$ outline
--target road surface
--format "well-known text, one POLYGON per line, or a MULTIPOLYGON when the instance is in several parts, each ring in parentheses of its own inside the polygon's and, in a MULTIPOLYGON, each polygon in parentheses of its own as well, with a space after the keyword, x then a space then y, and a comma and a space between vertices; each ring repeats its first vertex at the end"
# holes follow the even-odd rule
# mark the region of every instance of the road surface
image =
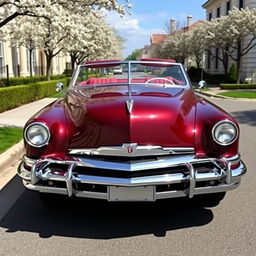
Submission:
POLYGON ((23 189, 20 180, 16 176, 0 194, 0 207, 5 207, 13 201, 14 205, 0 222, 0 255, 17 256, 30 255, 73 256, 84 255, 107 256, 144 255, 199 256, 204 255, 229 256, 256 256, 256 172, 255 168, 256 156, 256 102, 246 102, 242 101, 210 99, 235 116, 240 123, 241 130, 240 151, 248 168, 248 172, 239 188, 228 193, 226 197, 218 207, 212 208, 196 208, 185 200, 175 200, 163 201, 153 204, 111 204, 99 201, 79 200, 72 202, 64 200, 53 206, 45 206, 39 199, 37 194, 23 189))

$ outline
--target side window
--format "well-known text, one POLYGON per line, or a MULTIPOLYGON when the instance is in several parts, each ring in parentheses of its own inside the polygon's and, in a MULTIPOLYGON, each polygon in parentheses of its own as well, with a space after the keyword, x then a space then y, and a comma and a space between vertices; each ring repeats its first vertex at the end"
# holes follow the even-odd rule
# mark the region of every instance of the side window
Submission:
POLYGON ((231 7, 230 2, 229 0, 226 4, 226 12, 227 16, 230 10, 230 5, 231 7))
POLYGON ((220 7, 217 8, 216 16, 217 18, 220 17, 220 7))
POLYGON ((212 13, 209 13, 208 16, 208 21, 211 21, 212 19, 212 13))
POLYGON ((240 9, 244 8, 244 0, 239 0, 239 9, 240 9))

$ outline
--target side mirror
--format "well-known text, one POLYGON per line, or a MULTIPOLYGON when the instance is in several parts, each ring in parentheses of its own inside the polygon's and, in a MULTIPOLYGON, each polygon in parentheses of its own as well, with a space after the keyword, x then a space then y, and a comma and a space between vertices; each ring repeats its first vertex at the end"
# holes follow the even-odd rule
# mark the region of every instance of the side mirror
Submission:
POLYGON ((207 86, 207 85, 206 81, 202 80, 198 83, 199 87, 197 87, 201 90, 202 89, 207 86))
POLYGON ((64 84, 61 82, 57 82, 56 87, 56 91, 59 92, 63 91, 64 89, 64 84))

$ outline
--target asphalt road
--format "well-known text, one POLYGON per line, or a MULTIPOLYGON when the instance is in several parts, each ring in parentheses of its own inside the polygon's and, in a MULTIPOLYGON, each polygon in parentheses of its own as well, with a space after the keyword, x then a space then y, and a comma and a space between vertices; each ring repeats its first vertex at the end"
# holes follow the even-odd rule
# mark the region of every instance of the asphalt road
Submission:
POLYGON ((175 200, 163 201, 153 204, 111 204, 99 201, 79 200, 72 202, 66 200, 57 202, 52 206, 45 206, 39 199, 37 194, 23 189, 20 181, 16 176, 0 194, 0 207, 5 207, 5 203, 18 199, 0 223, 0 255, 16 256, 45 255, 49 256, 106 255, 153 255, 190 256, 213 255, 252 256, 256 255, 256 172, 255 168, 256 154, 256 102, 248 102, 210 99, 233 114, 241 124, 240 152, 248 168, 248 172, 239 188, 228 193, 220 205, 214 208, 198 208, 184 200, 175 200))

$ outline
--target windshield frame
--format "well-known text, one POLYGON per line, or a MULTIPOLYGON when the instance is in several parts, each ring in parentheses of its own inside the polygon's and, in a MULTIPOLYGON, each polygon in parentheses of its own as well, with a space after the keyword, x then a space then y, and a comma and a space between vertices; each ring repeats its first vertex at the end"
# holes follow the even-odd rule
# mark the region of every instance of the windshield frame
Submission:
MULTIPOLYGON (((93 62, 85 63, 78 65, 72 76, 72 78, 69 85, 69 89, 73 88, 77 89, 84 88, 82 89, 87 88, 104 87, 111 85, 114 86, 126 86, 128 85, 130 92, 130 85, 134 84, 138 84, 139 83, 134 83, 130 80, 132 79, 131 72, 131 68, 132 64, 150 64, 150 66, 159 65, 159 67, 172 66, 179 66, 181 70, 185 80, 186 84, 184 85, 176 85, 168 86, 168 88, 191 88, 191 83, 186 71, 185 70, 184 66, 180 63, 164 61, 146 61, 142 60, 130 61, 113 61, 109 60, 111 61, 97 61, 93 62), (84 67, 88 67, 92 68, 95 66, 96 68, 100 66, 100 67, 104 68, 106 66, 111 66, 113 67, 118 66, 123 64, 127 64, 128 68, 128 81, 127 83, 105 84, 95 84, 89 85, 85 87, 76 86, 75 83, 76 82, 79 75, 80 69, 84 67)), ((144 85, 147 83, 140 83, 140 85, 144 85)))

